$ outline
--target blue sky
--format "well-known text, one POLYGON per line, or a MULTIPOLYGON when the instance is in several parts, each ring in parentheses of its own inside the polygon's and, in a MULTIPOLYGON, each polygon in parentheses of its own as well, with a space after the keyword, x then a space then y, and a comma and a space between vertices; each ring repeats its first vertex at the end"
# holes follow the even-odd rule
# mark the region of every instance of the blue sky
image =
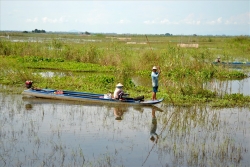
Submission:
POLYGON ((65 0, 42 0, 44 1, 28 0, 24 1, 20 0, 0 0, 0 30, 11 30, 30 31, 36 29, 42 29, 46 31, 67 31, 76 30, 82 32, 86 31, 96 33, 116 33, 121 34, 125 33, 142 34, 162 34, 169 33, 175 35, 190 35, 194 34, 201 35, 250 35, 250 0, 196 0, 163 0, 159 1, 151 0, 144 1, 140 0, 130 0, 126 1, 118 0, 114 1, 108 0, 97 1, 93 0, 73 0, 69 1, 65 0))

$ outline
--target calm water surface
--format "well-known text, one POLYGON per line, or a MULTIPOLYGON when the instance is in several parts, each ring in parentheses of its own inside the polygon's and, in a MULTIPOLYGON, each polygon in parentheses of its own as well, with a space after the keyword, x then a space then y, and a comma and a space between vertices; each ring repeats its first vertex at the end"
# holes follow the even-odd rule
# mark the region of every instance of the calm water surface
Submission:
POLYGON ((89 103, 77 103, 36 99, 24 98, 20 95, 11 95, 4 93, 0 93, 0 166, 82 166, 164 166, 250 166, 250 123, 250 113, 249 108, 213 109, 208 107, 196 106, 185 108, 168 106, 164 104, 152 107, 92 105, 89 103), (150 133, 154 131, 158 134, 158 140, 152 141, 150 133))

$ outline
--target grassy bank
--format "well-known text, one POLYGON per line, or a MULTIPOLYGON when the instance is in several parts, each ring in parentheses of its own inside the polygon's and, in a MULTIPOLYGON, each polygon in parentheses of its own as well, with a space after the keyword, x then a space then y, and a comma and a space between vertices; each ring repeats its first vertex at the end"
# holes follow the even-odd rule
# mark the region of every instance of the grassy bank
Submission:
POLYGON ((247 37, 206 37, 148 36, 149 41, 146 40, 145 36, 106 36, 102 35, 90 36, 83 36, 71 34, 39 34, 12 34, 10 39, 1 39, 0 44, 1 64, 0 81, 1 84, 23 86, 24 80, 33 80, 36 87, 48 87, 58 89, 63 89, 104 93, 102 92, 112 91, 117 83, 122 82, 125 86, 125 88, 132 96, 145 95, 147 99, 151 97, 151 86, 135 85, 131 78, 131 74, 150 78, 151 69, 153 65, 161 66, 162 73, 160 79, 160 91, 157 97, 165 97, 165 102, 177 105, 191 105, 198 102, 202 103, 207 102, 215 106, 226 106, 245 105, 250 102, 249 97, 245 97, 240 95, 230 95, 219 97, 216 93, 204 88, 203 83, 213 78, 224 79, 240 79, 247 77, 243 71, 233 70, 227 67, 213 65, 212 63, 216 57, 220 56, 222 60, 227 62, 238 61, 249 61, 248 57, 250 53, 250 39, 247 37), (34 71, 38 69, 66 71, 71 72, 71 75, 63 76, 43 77, 34 71), (195 43, 199 44, 199 48, 192 48, 188 47, 184 48, 176 46, 180 43, 195 43), (95 75, 84 76, 85 72, 95 73, 95 75), (78 72, 83 74, 82 77, 73 73, 78 72))

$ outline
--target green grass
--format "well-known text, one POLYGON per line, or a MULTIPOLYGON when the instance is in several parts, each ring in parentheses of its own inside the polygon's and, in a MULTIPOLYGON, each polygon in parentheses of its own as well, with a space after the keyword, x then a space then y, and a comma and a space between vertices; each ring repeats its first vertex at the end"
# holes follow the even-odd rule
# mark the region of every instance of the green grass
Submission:
MULTIPOLYGON (((145 78, 150 76, 152 66, 156 65, 161 67, 162 73, 160 79, 160 92, 156 95, 159 97, 165 97, 165 101, 170 103, 190 105, 196 103, 213 102, 216 107, 219 103, 224 104, 229 100, 222 97, 217 97, 216 92, 212 92, 203 88, 202 84, 214 78, 221 79, 241 79, 248 76, 242 71, 232 70, 228 67, 212 65, 212 63, 216 57, 220 56, 223 61, 249 61, 250 47, 250 41, 249 37, 212 37, 204 36, 200 37, 176 36, 148 36, 148 41, 144 35, 118 36, 106 36, 102 35, 82 36, 75 34, 34 34, 12 33, 10 39, 22 40, 22 42, 14 42, 2 39, 0 41, 0 63, 1 67, 0 78, 0 83, 3 84, 21 86, 27 80, 33 80, 37 87, 49 87, 59 89, 100 92, 113 91, 113 89, 118 82, 122 82, 129 93, 134 96, 143 94, 147 98, 151 98, 151 87, 139 85, 135 86, 131 79, 131 75, 137 75, 145 78), (92 75, 79 77, 79 75, 64 76, 56 76, 49 78, 45 78, 34 72, 36 69, 65 71, 70 72, 85 72, 98 73, 98 75, 92 75), (177 47, 177 43, 198 43, 200 48, 183 48, 177 47), (127 44, 127 42, 134 42, 137 44, 127 44), (125 42, 118 38, 126 38, 125 42), (33 39, 33 42, 29 42, 28 39, 33 39)), ((245 105, 248 101, 248 97, 236 97, 241 100, 239 105, 245 105)), ((229 101, 231 105, 236 105, 233 101, 229 101)))

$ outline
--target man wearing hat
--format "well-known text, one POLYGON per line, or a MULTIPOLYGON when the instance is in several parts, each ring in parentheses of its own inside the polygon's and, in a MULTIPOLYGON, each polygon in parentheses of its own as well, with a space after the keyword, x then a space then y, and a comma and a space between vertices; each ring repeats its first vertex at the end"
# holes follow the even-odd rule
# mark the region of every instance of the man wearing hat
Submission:
POLYGON ((122 95, 124 94, 123 89, 122 91, 123 85, 120 83, 119 82, 116 86, 116 88, 114 92, 114 98, 120 100, 122 99, 122 95))
POLYGON ((152 81, 153 92, 152 95, 152 100, 157 100, 156 95, 157 90, 158 92, 158 78, 161 71, 160 72, 160 68, 158 68, 158 71, 156 66, 153 66, 151 75, 152 81))
POLYGON ((218 57, 215 61, 215 62, 220 63, 220 57, 218 57))

